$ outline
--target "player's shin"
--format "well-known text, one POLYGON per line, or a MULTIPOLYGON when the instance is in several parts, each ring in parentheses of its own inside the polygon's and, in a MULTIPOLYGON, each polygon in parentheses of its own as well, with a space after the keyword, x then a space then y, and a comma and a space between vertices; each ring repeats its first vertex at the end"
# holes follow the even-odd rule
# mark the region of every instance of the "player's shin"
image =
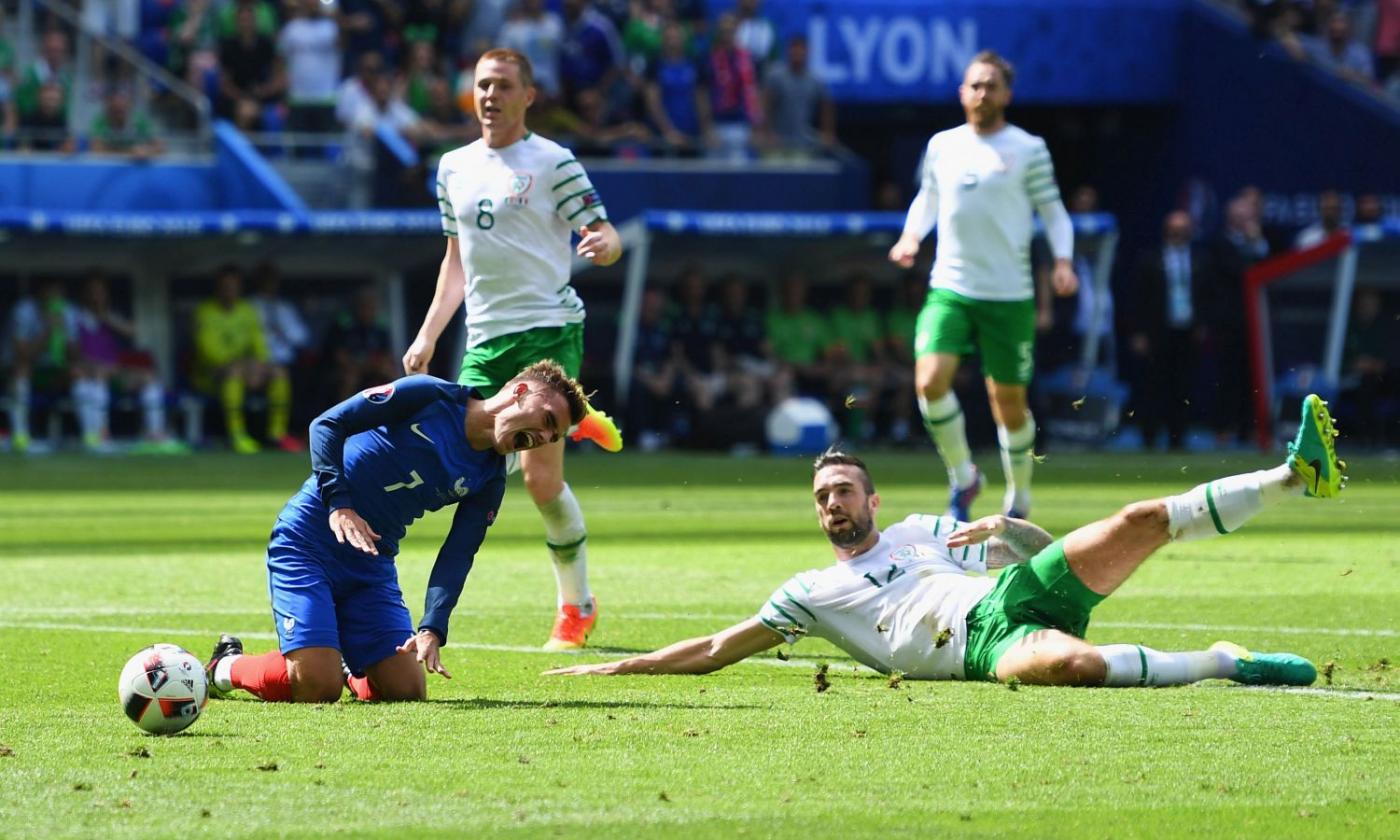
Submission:
POLYGON ((243 689, 265 701, 274 702, 290 702, 293 698, 292 687, 285 657, 278 650, 258 655, 228 656, 215 667, 214 681, 221 690, 243 689))
POLYGON ((1024 517, 1030 510, 1030 488, 1034 462, 1035 424, 1033 416, 1027 410, 1025 423, 1014 431, 998 424, 997 430, 1000 452, 1007 487, 1004 503, 1004 511, 1024 517))
POLYGON ((918 403, 925 427, 948 471, 950 486, 961 489, 969 486, 977 479, 966 437, 964 414, 956 394, 950 391, 938 399, 930 401, 920 393, 918 403))
POLYGON ((1183 494, 1169 497, 1165 501, 1168 510, 1170 539, 1177 541, 1200 539, 1227 534, 1237 529, 1265 507, 1289 497, 1303 494, 1303 487, 1289 467, 1285 465, 1271 469, 1221 478, 1198 486, 1183 494))
POLYGON ((267 385, 268 415, 268 424, 267 431, 269 439, 276 441, 287 436, 291 398, 291 388, 289 378, 284 372, 273 377, 267 385))
POLYGON ((243 380, 239 377, 230 375, 224 378, 220 387, 221 404, 225 412, 226 427, 230 437, 241 437, 246 436, 246 432, 243 413, 243 407, 245 390, 243 380))
POLYGON ((1107 665, 1104 687, 1163 686, 1183 685, 1214 678, 1227 678, 1235 672, 1235 664, 1230 657, 1218 651, 1164 652, 1136 645, 1117 644, 1097 646, 1097 650, 1107 665))
POLYGON ((557 582, 560 605, 572 604, 582 611, 591 612, 593 602, 587 579, 586 550, 586 530, 582 511, 569 485, 565 483, 562 491, 554 500, 538 506, 545 524, 547 542, 557 582))
POLYGON ((141 390, 140 397, 143 413, 143 430, 146 437, 153 440, 164 438, 166 433, 166 419, 164 399, 164 391, 159 381, 152 381, 145 384, 141 390))

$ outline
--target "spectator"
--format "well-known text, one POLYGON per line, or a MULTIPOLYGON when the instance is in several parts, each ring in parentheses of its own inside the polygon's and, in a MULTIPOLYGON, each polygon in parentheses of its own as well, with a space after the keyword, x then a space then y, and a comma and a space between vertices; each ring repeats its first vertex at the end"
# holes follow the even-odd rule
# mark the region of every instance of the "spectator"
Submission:
POLYGON ((709 91, 703 84, 703 75, 699 66, 687 53, 685 28, 675 21, 666 24, 662 33, 661 52, 648 68, 644 88, 644 99, 651 122, 671 150, 684 151, 698 149, 713 133, 710 117, 709 91))
POLYGON ((628 402, 628 434, 637 433, 642 451, 652 451, 664 447, 674 438, 683 438, 688 435, 689 421, 680 382, 680 367, 674 345, 674 335, 665 294, 659 289, 652 288, 645 291, 642 298, 634 358, 633 379, 628 402))
POLYGON ((169 41, 168 67, 172 74, 184 79, 198 89, 203 89, 203 79, 206 72, 216 69, 219 38, 219 24, 217 11, 213 6, 213 0, 186 0, 173 11, 168 25, 169 41))
POLYGON ((185 447, 169 438, 166 427, 165 392, 150 354, 137 348, 135 326, 111 308, 108 281, 100 272, 94 272, 86 280, 74 318, 75 356, 70 388, 84 447, 95 452, 110 451, 110 400, 113 389, 119 394, 136 396, 141 407, 143 452, 185 452, 185 447))
MULTIPOLYGON (((239 12, 245 7, 252 8, 258 34, 275 39, 279 31, 279 20, 276 5, 268 0, 235 0, 231 3, 225 2, 220 5, 218 12, 218 35, 221 40, 232 37, 237 34, 238 28, 236 19, 239 12)), ((290 0, 286 5, 291 6, 297 0, 290 0)))
POLYGON ((1258 204, 1250 195, 1243 192, 1227 204, 1224 238, 1239 259, 1251 264, 1270 255, 1271 247, 1267 238, 1263 235, 1258 204))
POLYGON ((1341 195, 1336 190, 1327 190, 1320 194, 1318 201, 1318 220, 1300 231, 1294 241, 1294 249, 1300 249, 1314 247, 1346 228, 1343 222, 1343 204, 1341 195))
POLYGON ((499 45, 499 39, 507 19, 507 14, 513 4, 513 0, 471 0, 459 38, 458 48, 463 55, 477 56, 499 45))
POLYGON ((357 60, 355 74, 346 78, 339 86, 336 102, 336 118, 341 125, 347 128, 351 127, 360 111, 373 104, 371 90, 375 80, 385 72, 383 56, 377 52, 365 52, 360 54, 357 60))
POLYGON ((235 32, 219 42, 220 86, 220 112, 226 117, 230 117, 241 130, 256 131, 262 124, 264 109, 279 102, 286 89, 287 82, 285 71, 272 38, 258 30, 255 5, 243 3, 235 7, 235 32))
POLYGON ((417 143, 423 136, 423 122, 416 112, 395 95, 393 81, 387 76, 382 74, 373 80, 370 91, 371 95, 369 102, 361 106, 352 121, 346 144, 347 163, 355 175, 348 202, 353 209, 365 209, 373 205, 377 134, 381 127, 391 129, 410 142, 417 143))
POLYGON ((341 313, 328 331, 324 344, 323 356, 329 363, 330 380, 335 390, 331 401, 337 402, 369 387, 391 381, 399 375, 395 366, 396 356, 389 332, 380 315, 378 298, 373 289, 363 288, 355 294, 352 309, 341 313))
POLYGON ((522 53, 531 63, 537 89, 548 98, 557 99, 562 93, 560 74, 560 56, 564 33, 564 25, 559 15, 545 8, 544 0, 521 0, 515 12, 502 28, 499 39, 501 46, 522 53))
POLYGON ((241 455, 258 452, 261 446, 247 433, 244 415, 245 389, 264 388, 268 405, 266 430, 268 439, 286 451, 300 451, 302 445, 288 434, 291 389, 286 369, 271 363, 265 337, 255 308, 242 297, 242 275, 236 267, 228 266, 218 271, 215 295, 199 304, 194 314, 195 366, 194 381, 197 389, 209 396, 218 398, 225 412, 226 427, 232 448, 241 455))
POLYGON ((774 55, 777 44, 777 40, 772 23, 760 13, 761 0, 738 0, 735 10, 737 24, 735 38, 738 46, 746 51, 760 69, 767 64, 774 55))
POLYGON ((1378 0, 1374 52, 1376 77, 1383 85, 1397 75, 1395 70, 1400 69, 1400 0, 1378 0))
POLYGON ((337 88, 341 78, 341 60, 338 23, 330 16, 331 7, 317 0, 302 0, 295 6, 296 16, 281 28, 276 46, 287 67, 288 128, 295 132, 327 133, 335 129, 335 108, 337 88))
POLYGON ((425 114, 429 106, 430 92, 433 82, 441 77, 437 69, 437 56, 433 43, 427 40, 417 40, 410 43, 407 63, 404 69, 402 90, 404 102, 419 115, 425 114))
POLYGON ((808 283, 806 277, 799 271, 793 271, 783 281, 778 307, 769 310, 766 320, 766 332, 776 359, 783 365, 786 378, 800 394, 825 398, 828 392, 826 371, 823 358, 827 343, 827 324, 822 315, 807 305, 808 283))
POLYGON ((715 38, 708 55, 706 68, 712 103, 711 115, 714 122, 717 145, 714 151, 719 158, 738 163, 746 160, 754 131, 763 125, 757 75, 752 59, 735 41, 736 19, 733 14, 723 14, 718 19, 715 38))
POLYGON ((1336 11, 1327 20, 1324 37, 1308 37, 1306 44, 1310 55, 1317 64, 1355 82, 1370 85, 1374 83, 1374 68, 1370 51, 1362 44, 1352 39, 1350 20, 1344 11, 1336 11))
POLYGON ((584 90, 593 89, 599 91, 605 102, 609 102, 612 89, 622 75, 623 53, 618 33, 611 21, 592 7, 588 0, 562 0, 565 33, 560 52, 560 73, 568 107, 577 108, 579 95, 584 90))
POLYGON ((64 297, 62 285, 54 279, 40 280, 35 295, 21 298, 12 310, 9 353, 12 360, 12 374, 10 408, 11 430, 11 450, 20 453, 36 451, 30 436, 29 418, 34 390, 46 395, 61 393, 67 383, 70 365, 74 356, 75 318, 73 308, 64 297))
POLYGON ((1153 449, 1160 425, 1165 422, 1170 450, 1184 446, 1192 385, 1196 377, 1200 345, 1204 335, 1205 297, 1210 284, 1206 257, 1192 245, 1194 231, 1190 215, 1176 210, 1165 217, 1162 249, 1150 253, 1140 264, 1136 281, 1131 345, 1137 367, 1134 400, 1146 447, 1153 449))
POLYGON ((1357 196, 1353 221, 1356 226, 1375 224, 1381 222, 1384 214, 1382 202, 1379 195, 1372 193, 1368 193, 1357 196))
POLYGON ((408 0, 403 3, 402 24, 402 37, 407 42, 426 40, 432 42, 445 54, 457 54, 462 24, 471 4, 458 0, 408 0))
POLYGON ((480 125, 461 112, 452 93, 450 84, 445 78, 437 78, 429 92, 429 108, 422 121, 419 136, 420 150, 427 152, 441 154, 473 141, 480 136, 480 125))
POLYGON ((884 374, 884 325, 872 305, 873 283, 870 277, 862 274, 851 279, 846 285, 846 300, 844 305, 835 307, 828 316, 830 342, 825 352, 830 382, 829 404, 834 416, 844 419, 847 437, 864 441, 871 439, 874 431, 872 418, 878 410, 880 396, 886 389, 887 383, 884 374))
POLYGON ((644 67, 655 60, 661 52, 663 29, 674 17, 669 0, 630 0, 630 12, 622 33, 622 42, 627 55, 634 65, 644 67))
POLYGON ((143 112, 133 112, 129 94, 124 88, 118 87, 109 91, 104 98, 103 110, 93 119, 89 135, 89 147, 94 153, 118 155, 137 160, 146 160, 163 152, 163 144, 156 136, 150 121, 143 112))
POLYGON ((915 392, 914 368, 915 364, 914 343, 918 316, 924 307, 929 291, 928 279, 915 272, 910 272, 904 278, 900 286, 899 298, 887 312, 885 322, 884 345, 893 392, 890 397, 891 437, 896 443, 910 442, 910 430, 915 402, 911 397, 915 392))
POLYGON ((1242 305, 1245 273, 1252 264, 1268 256, 1270 248, 1260 229, 1252 194, 1245 191, 1227 204, 1225 229, 1211 245, 1211 262, 1217 279, 1208 297, 1206 314, 1209 321, 1208 349, 1214 381, 1211 391, 1214 398, 1213 422, 1218 444, 1223 447, 1241 439, 1253 425, 1249 383, 1250 379, 1244 310, 1242 305))
POLYGON ((37 108, 21 117, 18 135, 19 149, 24 150, 70 153, 75 150, 75 141, 69 133, 64 90, 57 81, 50 81, 41 86, 38 93, 37 108))
POLYGON ((51 82, 58 84, 63 94, 62 108, 65 112, 73 84, 73 75, 68 36, 61 29, 50 29, 43 34, 40 47, 40 54, 26 69, 15 95, 15 102, 20 115, 28 114, 37 108, 38 93, 41 87, 51 82))
POLYGON ((267 348, 270 363, 291 370, 298 364, 303 351, 310 345, 311 333, 295 304, 280 294, 280 272, 272 262, 263 262, 256 267, 253 272, 257 282, 257 294, 252 298, 251 302, 258 315, 267 348))
POLYGON ((785 63, 773 65, 768 74, 764 92, 768 126, 776 151, 784 155, 805 157, 820 149, 832 148, 836 143, 835 124, 835 105, 825 84, 809 73, 807 40, 801 35, 789 39, 785 63))
POLYGON ((674 352, 685 393, 694 412, 693 423, 698 425, 702 418, 713 410, 723 390, 724 379, 718 365, 718 314, 707 300, 707 283, 699 269, 692 267, 683 272, 679 285, 681 306, 672 323, 674 352))
POLYGON ((6 34, 4 8, 0 5, 0 139, 7 140, 14 137, 18 126, 18 112, 15 102, 16 91, 15 68, 15 50, 6 34))
POLYGON ((1356 291, 1344 349, 1343 375, 1341 384, 1344 404, 1352 407, 1347 413, 1355 425, 1349 425, 1348 434, 1355 434, 1358 444, 1371 446, 1387 443, 1387 432, 1394 433, 1382 427, 1381 406, 1400 397, 1394 372, 1400 360, 1400 342, 1396 339, 1395 316, 1386 314, 1380 290, 1370 287, 1360 287, 1356 291))
POLYGON ((358 67, 362 56, 371 53, 380 54, 381 60, 397 58, 400 46, 400 32, 403 10, 398 0, 339 0, 341 29, 344 47, 345 61, 348 66, 358 67))
POLYGON ((724 281, 721 292, 721 309, 716 330, 718 369, 725 379, 725 391, 739 409, 746 411, 758 410, 766 402, 775 402, 778 368, 765 333, 764 318, 758 309, 749 304, 749 286, 738 275, 729 275, 724 281))
POLYGON ((595 89, 587 89, 580 92, 577 99, 577 108, 580 121, 576 129, 576 153, 583 155, 594 155, 605 156, 619 153, 626 157, 633 157, 642 153, 652 136, 643 124, 618 114, 609 112, 600 92, 595 89))

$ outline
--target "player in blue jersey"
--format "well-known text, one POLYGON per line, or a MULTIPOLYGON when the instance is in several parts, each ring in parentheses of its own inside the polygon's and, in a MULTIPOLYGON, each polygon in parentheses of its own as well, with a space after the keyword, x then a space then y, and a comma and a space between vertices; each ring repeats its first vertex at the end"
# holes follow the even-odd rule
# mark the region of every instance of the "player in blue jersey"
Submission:
POLYGON ((268 549, 269 585, 280 650, 254 656, 244 655, 240 640, 222 635, 207 666, 211 694, 218 697, 240 688, 268 701, 335 702, 346 685, 361 700, 405 700, 426 698, 426 671, 451 678, 440 662, 439 648, 447 642, 450 616, 504 493, 506 455, 554 443, 585 416, 588 405, 580 387, 552 360, 528 365, 489 399, 475 389, 424 375, 409 376, 354 396, 320 415, 309 427, 313 472, 277 518, 268 549), (423 615, 415 631, 397 581, 394 558, 408 525, 425 513, 455 504, 457 509, 430 576, 423 615))

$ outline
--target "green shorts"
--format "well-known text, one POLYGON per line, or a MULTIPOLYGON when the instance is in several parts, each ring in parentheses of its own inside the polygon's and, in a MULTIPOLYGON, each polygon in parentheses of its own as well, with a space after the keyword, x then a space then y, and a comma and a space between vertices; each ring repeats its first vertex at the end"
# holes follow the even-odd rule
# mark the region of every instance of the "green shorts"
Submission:
POLYGON ((1091 590, 1069 569, 1061 541, 1057 540, 1026 563, 1010 567, 1002 573, 995 586, 967 615, 967 647, 965 655, 965 679, 995 681, 996 663, 1011 645, 1034 631, 1050 628, 1084 638, 1092 609, 1106 597, 1091 590))
POLYGON ((969 298, 946 289, 931 289, 916 322, 915 357, 938 353, 965 355, 976 350, 980 355, 984 372, 996 382, 1011 385, 1027 385, 1032 378, 1035 331, 1035 303, 1033 299, 1021 301, 986 301, 969 298))
POLYGON ((497 337, 468 350, 464 356, 458 382, 478 389, 487 397, 493 396, 502 386, 529 365, 548 358, 560 364, 568 375, 575 378, 579 375, 583 351, 583 323, 574 323, 558 327, 543 327, 497 337))

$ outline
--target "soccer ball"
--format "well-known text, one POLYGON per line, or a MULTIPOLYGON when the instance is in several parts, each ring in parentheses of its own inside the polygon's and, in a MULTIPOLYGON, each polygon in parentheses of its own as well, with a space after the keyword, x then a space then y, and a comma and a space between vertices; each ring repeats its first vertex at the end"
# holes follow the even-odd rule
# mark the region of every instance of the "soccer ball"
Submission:
POLYGON ((155 644, 138 652, 127 662, 120 675, 118 687, 119 700, 126 715, 140 728, 151 734, 168 735, 182 731, 198 718, 208 699, 207 681, 202 663, 191 653, 174 644, 155 644))

